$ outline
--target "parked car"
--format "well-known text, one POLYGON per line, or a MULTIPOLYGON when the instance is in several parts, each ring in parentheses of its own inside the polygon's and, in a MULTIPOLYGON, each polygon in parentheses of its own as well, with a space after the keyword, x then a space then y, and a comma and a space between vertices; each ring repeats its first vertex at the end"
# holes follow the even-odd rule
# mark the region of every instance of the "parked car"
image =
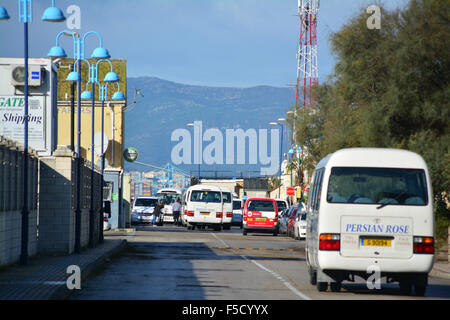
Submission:
POLYGON ((109 222, 109 218, 111 218, 111 202, 109 201, 104 201, 103 204, 103 211, 104 219, 103 230, 106 231, 111 229, 112 227, 111 223, 109 222))
MULTIPOLYGON (((131 216, 131 224, 147 223, 151 223, 153 219, 153 214, 155 206, 158 201, 158 197, 137 197, 134 201, 131 216)), ((161 222, 157 219, 156 223, 158 224, 161 222)))
POLYGON ((275 199, 275 200, 277 204, 278 213, 282 213, 280 212, 286 209, 289 208, 287 201, 282 199, 275 199))
POLYGON ((239 226, 241 229, 242 227, 242 220, 243 222, 242 215, 242 208, 243 204, 241 199, 234 199, 233 202, 233 211, 232 222, 232 226, 239 226))
POLYGON ((268 232, 273 234, 273 236, 278 236, 278 212, 276 202, 274 199, 264 198, 251 198, 246 201, 244 206, 243 215, 243 235, 247 235, 248 232, 268 232))
POLYGON ((104 215, 104 219, 103 230, 106 231, 111 230, 111 223, 110 223, 107 215, 105 213, 104 215))
POLYGON ((289 217, 290 213, 293 209, 294 208, 292 205, 292 207, 284 209, 280 214, 279 217, 279 233, 282 234, 286 234, 287 232, 287 220, 289 217))
POLYGON ((297 211, 297 215, 296 220, 294 226, 294 238, 298 240, 307 238, 306 237, 306 231, 307 227, 306 216, 307 216, 306 207, 302 204, 303 205, 299 205, 299 209, 297 211))
POLYGON ((289 217, 286 220, 286 229, 287 229, 286 233, 288 237, 293 237, 294 235, 294 230, 295 220, 297 216, 298 206, 299 205, 295 205, 290 213, 289 217))

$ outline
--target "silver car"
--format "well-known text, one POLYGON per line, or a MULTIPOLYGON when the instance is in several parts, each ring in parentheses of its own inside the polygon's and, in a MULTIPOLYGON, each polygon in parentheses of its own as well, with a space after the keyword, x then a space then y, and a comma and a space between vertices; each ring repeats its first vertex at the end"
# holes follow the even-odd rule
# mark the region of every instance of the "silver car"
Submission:
POLYGON ((139 197, 135 199, 131 215, 131 223, 133 224, 148 223, 152 223, 153 219, 153 214, 155 206, 158 201, 158 197, 139 197))

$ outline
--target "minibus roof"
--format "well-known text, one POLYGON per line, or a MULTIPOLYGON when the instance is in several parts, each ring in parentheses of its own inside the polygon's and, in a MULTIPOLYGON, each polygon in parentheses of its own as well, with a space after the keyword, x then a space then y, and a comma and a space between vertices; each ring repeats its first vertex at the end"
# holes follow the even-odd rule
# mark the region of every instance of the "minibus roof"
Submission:
POLYGON ((352 148, 348 149, 343 149, 329 155, 320 161, 316 168, 317 169, 324 167, 374 167, 397 168, 427 169, 426 163, 422 157, 416 153, 410 151, 398 149, 370 148, 352 148))
POLYGON ((220 187, 216 186, 208 185, 196 185, 189 187, 190 190, 194 190, 211 191, 215 191, 219 192, 221 191, 220 187))
POLYGON ((179 189, 173 188, 165 188, 158 190, 157 194, 158 193, 164 193, 162 192, 169 193, 175 193, 180 194, 183 192, 179 189))

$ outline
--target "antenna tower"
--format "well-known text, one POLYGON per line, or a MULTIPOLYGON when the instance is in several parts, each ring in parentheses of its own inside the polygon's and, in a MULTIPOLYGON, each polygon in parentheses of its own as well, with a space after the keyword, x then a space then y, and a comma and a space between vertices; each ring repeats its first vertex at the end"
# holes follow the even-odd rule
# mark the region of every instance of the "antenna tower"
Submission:
POLYGON ((298 64, 296 90, 295 111, 299 106, 303 109, 311 107, 313 103, 312 92, 312 88, 318 84, 318 69, 317 46, 317 18, 319 10, 319 0, 298 0, 298 11, 300 19, 300 30, 299 47, 297 56, 298 60, 298 64))

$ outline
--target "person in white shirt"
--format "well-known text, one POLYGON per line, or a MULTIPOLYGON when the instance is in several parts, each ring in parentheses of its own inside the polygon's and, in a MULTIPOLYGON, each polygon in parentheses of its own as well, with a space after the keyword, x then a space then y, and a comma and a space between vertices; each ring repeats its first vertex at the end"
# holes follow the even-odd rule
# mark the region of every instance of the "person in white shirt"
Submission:
POLYGON ((179 225, 179 219, 181 211, 181 200, 178 198, 176 202, 172 205, 172 210, 173 214, 174 222, 175 225, 179 225))

